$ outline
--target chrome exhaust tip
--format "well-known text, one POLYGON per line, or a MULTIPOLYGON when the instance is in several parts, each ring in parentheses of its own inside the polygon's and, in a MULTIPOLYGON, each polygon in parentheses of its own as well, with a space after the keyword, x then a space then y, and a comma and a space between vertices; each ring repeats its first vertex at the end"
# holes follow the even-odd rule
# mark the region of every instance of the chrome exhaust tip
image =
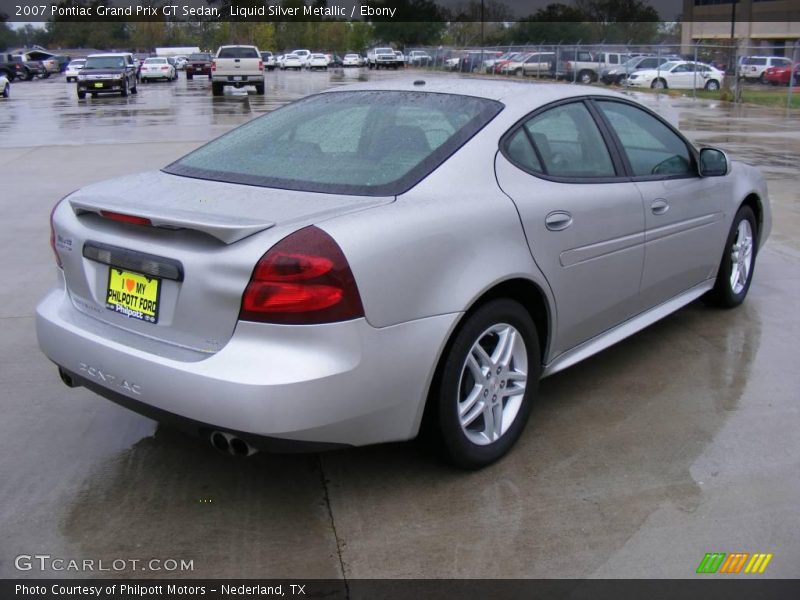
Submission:
POLYGON ((259 451, 244 440, 226 432, 218 431, 213 431, 210 436, 210 442, 213 447, 221 452, 232 456, 241 457, 248 457, 255 454, 259 451))

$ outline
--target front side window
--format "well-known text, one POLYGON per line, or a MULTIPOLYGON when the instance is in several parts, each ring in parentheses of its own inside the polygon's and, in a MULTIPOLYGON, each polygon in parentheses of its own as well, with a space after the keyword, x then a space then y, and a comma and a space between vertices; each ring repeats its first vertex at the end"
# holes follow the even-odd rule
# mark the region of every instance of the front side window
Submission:
POLYGON ((669 127, 645 111, 628 104, 610 101, 597 101, 598 105, 614 130, 622 145, 635 176, 677 176, 690 177, 695 175, 691 153, 685 142, 669 127))
POLYGON ((539 169, 530 166, 532 159, 519 150, 524 147, 524 139, 514 135, 507 147, 507 152, 520 165, 553 177, 582 178, 612 177, 616 174, 610 155, 603 139, 589 111, 582 102, 575 102, 551 108, 532 118, 523 125, 528 141, 536 147, 535 160, 541 159, 539 169))
POLYGON ((190 177, 296 190, 365 195, 391 195, 401 193, 427 175, 493 118, 503 108, 501 103, 486 99, 456 95, 418 92, 368 91, 323 93, 288 105, 252 121, 209 143, 167 167, 166 172, 190 177))

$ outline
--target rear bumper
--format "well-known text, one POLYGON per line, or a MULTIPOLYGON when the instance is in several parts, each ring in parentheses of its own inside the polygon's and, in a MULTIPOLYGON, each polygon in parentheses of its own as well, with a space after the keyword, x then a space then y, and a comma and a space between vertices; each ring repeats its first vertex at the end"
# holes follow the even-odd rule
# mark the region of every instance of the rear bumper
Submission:
POLYGON ((365 319, 315 326, 286 326, 239 322, 232 338, 222 350, 205 358, 188 362, 170 359, 114 342, 115 329, 77 311, 63 288, 51 291, 37 307, 36 325, 39 345, 48 358, 99 394, 159 420, 189 422, 197 435, 215 429, 261 438, 329 445, 360 445, 409 439, 417 434, 430 381, 440 352, 459 315, 441 315, 379 329, 371 327, 365 319))
POLYGON ((264 78, 263 74, 255 75, 222 75, 212 74, 212 83, 223 83, 227 85, 251 85, 264 83, 264 78), (234 79, 238 77, 239 79, 234 79))

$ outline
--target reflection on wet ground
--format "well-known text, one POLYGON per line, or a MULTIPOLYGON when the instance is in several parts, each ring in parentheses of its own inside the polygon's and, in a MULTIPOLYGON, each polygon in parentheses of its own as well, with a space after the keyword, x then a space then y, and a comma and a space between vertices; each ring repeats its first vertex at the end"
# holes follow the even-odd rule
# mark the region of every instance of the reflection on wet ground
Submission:
MULTIPOLYGON (((116 574, 140 577, 691 577, 706 551, 773 551, 769 576, 800 576, 800 545, 796 533, 800 517, 800 411, 797 404, 800 317, 793 308, 800 292, 800 201, 797 190, 798 118, 773 109, 712 107, 706 102, 641 94, 641 100, 676 122, 697 142, 719 145, 735 158, 758 164, 768 176, 775 218, 773 235, 760 257, 747 303, 735 311, 718 311, 695 303, 599 355, 543 381, 531 421, 514 452, 496 466, 477 473, 456 472, 437 461, 421 441, 313 455, 283 456, 261 454, 244 462, 214 453, 207 445, 124 410, 81 389, 68 390, 36 348, 32 307, 53 282, 46 216, 54 200, 73 189, 104 177, 162 166, 198 144, 289 100, 359 78, 354 70, 340 78, 326 73, 270 73, 265 97, 235 93, 212 99, 206 80, 146 85, 136 97, 76 100, 73 87, 58 79, 14 85, 11 102, 0 104, 0 158, 9 174, 0 188, 4 249, 0 270, 0 381, 3 415, 0 424, 0 577, 30 577, 13 566, 15 555, 41 553, 73 559, 193 559, 194 572, 140 572, 128 567, 116 574)), ((47 572, 46 576, 95 576, 99 573, 47 572)))

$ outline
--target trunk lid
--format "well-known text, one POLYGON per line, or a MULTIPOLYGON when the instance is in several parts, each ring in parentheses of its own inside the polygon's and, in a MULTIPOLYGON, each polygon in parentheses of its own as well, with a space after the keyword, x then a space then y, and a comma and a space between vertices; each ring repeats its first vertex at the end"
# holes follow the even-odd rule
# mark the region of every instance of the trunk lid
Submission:
POLYGON ((91 185, 76 192, 58 205, 53 215, 56 248, 62 261, 68 292, 76 309, 106 324, 140 334, 147 351, 159 351, 157 341, 205 353, 217 352, 230 339, 238 318, 242 295, 257 261, 273 245, 295 230, 340 214, 369 208, 393 201, 394 197, 371 197, 291 191, 195 179, 159 172, 150 172, 91 185), (146 225, 115 220, 130 218, 150 220, 146 225))

